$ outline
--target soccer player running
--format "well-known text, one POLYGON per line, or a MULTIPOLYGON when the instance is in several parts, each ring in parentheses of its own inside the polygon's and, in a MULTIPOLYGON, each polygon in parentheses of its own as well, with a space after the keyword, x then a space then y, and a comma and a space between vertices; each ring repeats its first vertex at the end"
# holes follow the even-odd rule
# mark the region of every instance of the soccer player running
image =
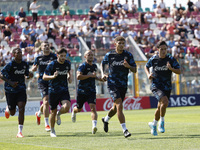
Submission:
POLYGON ((67 50, 65 48, 61 48, 57 53, 57 60, 52 61, 46 68, 43 76, 43 80, 47 81, 50 80, 49 83, 49 104, 51 109, 50 120, 50 125, 51 129, 50 136, 52 137, 56 137, 55 129, 54 128, 55 124, 55 120, 57 120, 57 124, 59 125, 61 124, 61 120, 60 115, 68 112, 70 108, 71 104, 70 97, 68 89, 68 81, 70 84, 72 80, 71 77, 71 72, 70 74, 71 67, 71 63, 67 60, 66 59, 67 50), (59 101, 62 105, 62 106, 58 112, 57 110, 57 106, 59 103, 59 101))
POLYGON ((158 128, 159 132, 163 133, 165 132, 164 123, 164 118, 168 104, 168 102, 172 88, 171 81, 172 72, 177 74, 181 74, 180 66, 176 59, 174 57, 167 55, 167 45, 164 41, 160 41, 157 46, 158 48, 159 54, 157 55, 152 56, 147 63, 145 67, 145 71, 150 81, 151 80, 152 81, 151 88, 152 93, 153 93, 158 101, 157 110, 156 108, 155 114, 155 118, 153 122, 149 122, 149 126, 151 129, 151 134, 155 136, 157 135, 157 123, 160 118, 159 126, 158 128), (152 67, 152 71, 150 71, 151 69, 152 67))
POLYGON ((106 117, 102 118, 102 122, 104 123, 104 131, 108 133, 108 122, 112 116, 113 117, 117 112, 118 119, 122 127, 125 138, 131 136, 131 133, 127 130, 125 121, 125 117, 123 113, 123 101, 125 97, 125 95, 127 91, 127 86, 128 76, 129 70, 135 73, 136 73, 136 64, 135 62, 132 54, 124 49, 125 45, 125 38, 121 36, 117 36, 114 41, 116 48, 116 49, 107 53, 104 58, 102 62, 102 68, 103 80, 107 80, 108 88, 109 91, 112 98, 114 102, 113 106, 109 111, 106 117), (105 64, 109 64, 109 73, 107 76, 105 73, 105 64))
POLYGON ((22 131, 24 122, 24 117, 25 107, 27 99, 26 89, 25 80, 25 75, 27 79, 34 77, 32 76, 34 75, 30 72, 29 71, 29 67, 28 63, 22 60, 22 52, 20 48, 15 48, 14 50, 13 48, 13 53, 14 59, 9 62, 1 71, 1 76, 0 74, 1 79, 5 81, 5 85, 4 85, 7 104, 7 106, 5 112, 5 117, 8 119, 10 115, 15 115, 16 111, 16 106, 18 106, 19 115, 18 116, 18 132, 17 137, 22 138, 20 137, 25 137, 22 135, 22 131))
POLYGON ((72 117, 71 115, 72 122, 76 122, 76 113, 81 112, 82 109, 85 102, 88 102, 89 105, 91 110, 92 126, 92 134, 95 134, 97 130, 97 118, 98 116, 96 110, 96 95, 95 80, 103 81, 104 80, 96 76, 97 66, 97 65, 93 63, 94 57, 93 51, 89 50, 85 52, 84 56, 86 60, 85 62, 80 65, 77 71, 77 79, 80 80, 78 85, 77 100, 77 106, 74 107, 72 113, 72 117))
POLYGON ((37 124, 40 125, 41 114, 43 113, 44 115, 45 125, 45 129, 48 133, 50 131, 49 120, 49 104, 48 99, 49 101, 48 90, 49 86, 48 85, 48 81, 44 81, 42 78, 45 70, 48 64, 52 61, 57 59, 56 55, 50 52, 49 42, 45 42, 43 44, 42 42, 41 48, 43 52, 43 55, 36 58, 32 67, 32 71, 37 71, 38 68, 39 74, 38 83, 38 87, 40 91, 43 102, 43 103, 40 107, 39 111, 35 113, 36 117, 37 124))

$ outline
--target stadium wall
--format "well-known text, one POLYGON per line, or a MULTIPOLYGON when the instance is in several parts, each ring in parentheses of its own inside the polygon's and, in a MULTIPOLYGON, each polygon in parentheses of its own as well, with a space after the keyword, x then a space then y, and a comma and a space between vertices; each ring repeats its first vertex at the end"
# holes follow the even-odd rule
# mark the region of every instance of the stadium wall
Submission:
MULTIPOLYGON (((149 96, 151 97, 126 97, 123 103, 124 109, 125 110, 134 110, 143 109, 156 108, 157 106, 157 100, 155 97, 149 96)), ((170 98, 168 107, 176 107, 191 106, 195 106, 200 105, 200 95, 196 94, 192 95, 172 95, 170 98)), ((111 98, 100 98, 102 99, 97 99, 96 103, 97 111, 108 111, 112 106, 113 102, 111 98)), ((43 101, 28 101, 26 106, 25 115, 34 115, 36 111, 38 111, 42 102, 43 101)), ((6 102, 2 102, 1 104, 0 102, 0 116, 4 116, 4 114, 6 107, 6 102)), ((90 110, 90 108, 88 104, 86 103, 83 107, 82 113, 83 112, 89 112, 90 110)), ((76 100, 71 100, 71 107, 70 111, 71 113, 72 109, 76 104, 76 100)), ((18 109, 16 113, 15 115, 18 115, 18 109)), ((58 106, 58 109, 60 109, 60 106, 58 106)))

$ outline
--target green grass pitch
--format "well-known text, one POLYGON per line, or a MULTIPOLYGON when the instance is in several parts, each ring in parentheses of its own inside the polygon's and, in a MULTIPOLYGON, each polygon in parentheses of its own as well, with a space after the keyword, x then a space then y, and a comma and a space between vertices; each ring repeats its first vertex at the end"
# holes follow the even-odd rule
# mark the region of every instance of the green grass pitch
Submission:
POLYGON ((62 124, 59 126, 55 126, 57 138, 51 138, 48 132, 44 131, 44 119, 42 115, 40 126, 36 125, 36 120, 35 116, 25 116, 25 121, 23 131, 24 138, 16 138, 18 128, 17 121, 17 117, 10 117, 8 120, 4 117, 0 117, 0 150, 26 150, 49 149, 47 150, 55 149, 84 150, 158 150, 196 150, 200 149, 200 106, 193 106, 195 107, 190 107, 168 108, 165 120, 165 125, 166 133, 158 133, 158 136, 152 136, 150 133, 150 129, 148 126, 148 122, 152 121, 154 117, 154 113, 155 109, 124 111, 126 118, 126 123, 127 127, 132 134, 132 135, 129 139, 124 138, 121 127, 116 116, 111 119, 109 123, 109 132, 105 133, 103 130, 103 125, 100 119, 108 113, 106 112, 98 112, 98 121, 97 125, 98 129, 97 133, 94 135, 91 134, 92 126, 90 112, 77 114, 77 119, 76 123, 71 123, 71 114, 61 115, 62 124))

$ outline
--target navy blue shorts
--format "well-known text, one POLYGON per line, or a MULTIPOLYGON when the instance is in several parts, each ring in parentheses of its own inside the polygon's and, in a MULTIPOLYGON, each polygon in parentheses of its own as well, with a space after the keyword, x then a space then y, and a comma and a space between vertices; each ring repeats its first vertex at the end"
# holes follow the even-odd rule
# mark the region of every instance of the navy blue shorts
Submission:
POLYGON ((52 110, 56 109, 58 104, 60 103, 61 105, 61 101, 65 100, 69 100, 70 102, 70 96, 68 91, 64 92, 58 93, 49 93, 49 101, 50 109, 52 110))
POLYGON ((41 97, 44 98, 47 94, 48 96, 48 83, 38 83, 38 87, 40 91, 41 97))
POLYGON ((88 102, 88 104, 93 103, 91 104, 96 104, 96 93, 93 92, 88 95, 84 94, 79 94, 78 92, 77 99, 77 108, 80 109, 82 108, 85 102, 88 102))
POLYGON ((9 110, 13 110, 16 109, 17 103, 20 102, 25 102, 26 104, 27 99, 27 95, 25 90, 21 91, 17 93, 7 93, 6 91, 5 96, 6 94, 6 99, 9 110))
POLYGON ((163 96, 167 96, 167 97, 169 101, 171 90, 170 91, 166 91, 158 89, 153 89, 152 92, 157 100, 160 101, 160 100, 163 96))
POLYGON ((111 85, 109 86, 108 87, 109 92, 111 96, 111 97, 113 100, 114 101, 119 98, 123 99, 121 100, 123 101, 125 97, 127 90, 127 88, 122 87, 118 87, 111 85))

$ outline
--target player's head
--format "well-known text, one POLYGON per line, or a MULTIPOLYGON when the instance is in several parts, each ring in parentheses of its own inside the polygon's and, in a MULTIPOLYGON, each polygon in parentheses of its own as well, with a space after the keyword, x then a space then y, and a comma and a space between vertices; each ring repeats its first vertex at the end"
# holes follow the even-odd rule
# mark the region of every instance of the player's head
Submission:
POLYGON ((115 43, 117 53, 121 53, 120 54, 122 53, 125 46, 125 38, 121 36, 117 36, 114 41, 115 43))
POLYGON ((50 51, 49 43, 46 41, 41 44, 41 48, 43 52, 44 55, 49 55, 50 51))
POLYGON ((94 59, 94 55, 92 51, 91 50, 87 50, 84 54, 84 56, 86 60, 86 62, 91 63, 92 63, 94 59))
POLYGON ((14 48, 12 52, 13 56, 14 57, 16 61, 21 61, 22 59, 22 50, 19 48, 14 48))
POLYGON ((60 63, 64 63, 64 62, 66 59, 67 50, 64 48, 60 48, 57 52, 57 56, 58 60, 60 63))
POLYGON ((160 41, 157 46, 158 47, 159 55, 160 58, 165 58, 165 57, 167 53, 167 49, 168 47, 165 41, 160 41))

